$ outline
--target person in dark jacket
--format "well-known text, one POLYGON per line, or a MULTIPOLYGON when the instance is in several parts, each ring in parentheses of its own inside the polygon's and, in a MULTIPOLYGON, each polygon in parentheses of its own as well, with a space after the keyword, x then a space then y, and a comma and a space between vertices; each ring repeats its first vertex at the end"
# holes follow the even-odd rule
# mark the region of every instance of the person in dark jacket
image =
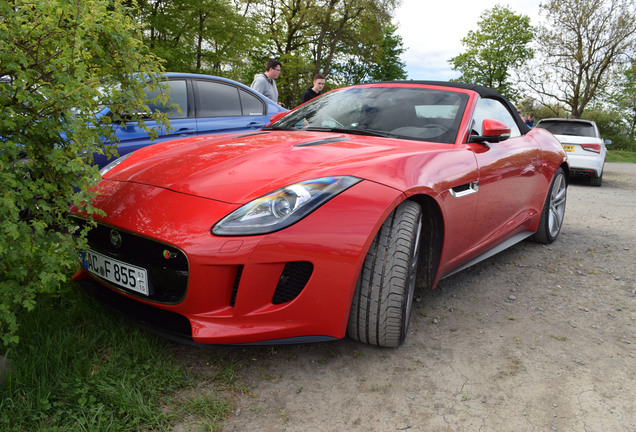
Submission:
POLYGON ((534 123, 534 114, 532 113, 530 113, 525 121, 526 125, 531 128, 533 127, 534 123))
POLYGON ((307 89, 302 96, 302 100, 301 103, 304 103, 318 96, 323 89, 325 84, 325 77, 321 74, 316 74, 313 79, 313 86, 307 89))

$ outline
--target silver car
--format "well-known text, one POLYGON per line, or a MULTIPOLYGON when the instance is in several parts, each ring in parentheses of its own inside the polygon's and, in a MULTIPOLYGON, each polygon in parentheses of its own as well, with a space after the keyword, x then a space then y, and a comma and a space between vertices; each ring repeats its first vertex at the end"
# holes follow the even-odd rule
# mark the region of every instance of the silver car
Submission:
POLYGON ((598 128, 594 121, 577 119, 548 118, 540 120, 535 127, 547 129, 559 140, 567 154, 570 166, 570 177, 589 178, 591 186, 601 186, 603 171, 606 155, 606 145, 612 144, 610 140, 602 140, 598 128))

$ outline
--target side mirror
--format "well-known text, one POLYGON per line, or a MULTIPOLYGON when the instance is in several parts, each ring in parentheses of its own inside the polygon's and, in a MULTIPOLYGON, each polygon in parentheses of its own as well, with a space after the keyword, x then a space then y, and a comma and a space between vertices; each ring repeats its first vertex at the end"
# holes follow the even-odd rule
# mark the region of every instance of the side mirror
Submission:
POLYGON ((511 130, 508 126, 499 120, 491 119, 484 119, 482 125, 482 135, 471 135, 468 141, 477 143, 490 142, 499 142, 509 138, 511 130))
POLYGON ((612 141, 608 139, 605 139, 604 142, 605 145, 611 145, 612 143, 612 141))
POLYGON ((281 112, 274 115, 270 118, 270 122, 266 127, 277 121, 286 115, 289 112, 281 112))

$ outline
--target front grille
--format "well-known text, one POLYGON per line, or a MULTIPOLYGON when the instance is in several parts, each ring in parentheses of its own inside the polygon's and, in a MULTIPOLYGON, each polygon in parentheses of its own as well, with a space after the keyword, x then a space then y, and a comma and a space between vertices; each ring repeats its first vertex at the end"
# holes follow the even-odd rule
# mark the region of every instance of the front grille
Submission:
POLYGON ((272 301, 273 304, 280 304, 288 302, 296 298, 304 288, 309 280, 313 271, 313 264, 309 262, 300 261, 302 262, 290 262, 286 264, 275 291, 272 301))
POLYGON ((189 269, 186 255, 178 248, 124 231, 112 228, 99 223, 95 228, 91 229, 87 237, 89 248, 114 259, 147 269, 149 284, 149 296, 144 296, 107 281, 102 281, 113 287, 130 294, 161 303, 178 303, 185 297, 188 281, 189 269), (121 237, 121 243, 119 247, 114 246, 111 240, 111 233, 115 229, 121 237))

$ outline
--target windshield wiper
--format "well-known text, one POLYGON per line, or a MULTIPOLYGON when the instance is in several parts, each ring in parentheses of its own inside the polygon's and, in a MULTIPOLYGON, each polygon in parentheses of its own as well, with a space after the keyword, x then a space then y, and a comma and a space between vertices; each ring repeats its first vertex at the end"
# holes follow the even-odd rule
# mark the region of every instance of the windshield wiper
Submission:
POLYGON ((351 134, 368 136, 387 137, 394 137, 396 136, 384 131, 371 130, 367 129, 347 128, 333 128, 313 127, 309 127, 304 130, 311 131, 318 131, 340 133, 344 133, 351 134))

